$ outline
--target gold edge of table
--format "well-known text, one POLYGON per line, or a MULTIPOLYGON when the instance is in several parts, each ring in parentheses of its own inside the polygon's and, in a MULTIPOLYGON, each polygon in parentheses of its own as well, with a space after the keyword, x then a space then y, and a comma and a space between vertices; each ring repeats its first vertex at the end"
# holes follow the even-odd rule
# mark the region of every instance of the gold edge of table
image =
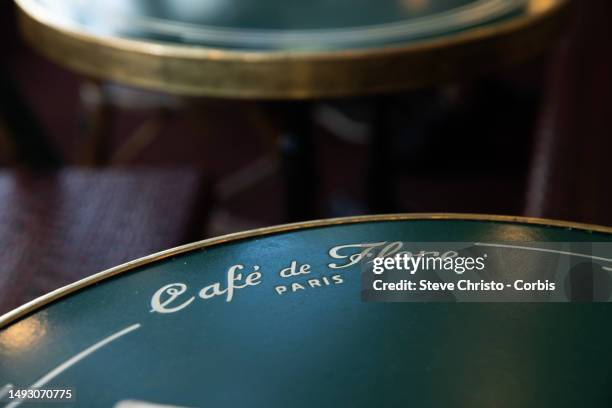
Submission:
POLYGON ((261 228, 225 235, 204 240, 169 249, 140 258, 106 270, 57 289, 31 301, 5 314, 0 317, 0 330, 23 317, 42 308, 52 302, 65 297, 77 291, 102 281, 133 270, 139 267, 194 250, 246 239, 305 229, 372 222, 423 220, 474 221, 509 223, 558 228, 564 228, 589 232, 612 234, 612 227, 565 221, 530 217, 497 215, 449 213, 407 213, 403 214, 370 215, 316 220, 261 228))
POLYGON ((39 11, 27 9, 27 1, 17 0, 20 29, 28 42, 52 60, 84 74, 154 90, 184 95, 249 99, 303 99, 341 97, 362 94, 373 94, 421 87, 471 76, 488 71, 496 67, 520 62, 546 49, 559 35, 568 15, 570 0, 529 0, 526 15, 506 21, 435 39, 416 42, 403 46, 320 52, 250 51, 232 51, 196 46, 176 45, 90 35, 60 27, 39 11))

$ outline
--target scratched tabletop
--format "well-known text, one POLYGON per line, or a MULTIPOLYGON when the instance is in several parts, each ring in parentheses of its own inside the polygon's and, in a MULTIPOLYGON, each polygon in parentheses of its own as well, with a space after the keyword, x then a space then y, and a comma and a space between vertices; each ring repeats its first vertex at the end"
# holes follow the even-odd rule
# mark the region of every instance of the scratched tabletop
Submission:
MULTIPOLYGON (((531 219, 449 215, 396 216, 350 218, 277 227, 213 239, 172 250, 110 270, 60 290, 4 316, 0 322, 0 393, 10 408, 21 404, 6 398, 11 389, 71 389, 74 397, 66 406, 130 408, 163 405, 183 407, 384 407, 388 406, 607 407, 611 399, 612 333, 608 303, 383 303, 366 303, 361 299, 360 269, 370 256, 401 247, 402 242, 500 242, 519 243, 528 242, 612 242, 610 229, 531 219)), ((537 263, 537 255, 515 258, 537 263)))

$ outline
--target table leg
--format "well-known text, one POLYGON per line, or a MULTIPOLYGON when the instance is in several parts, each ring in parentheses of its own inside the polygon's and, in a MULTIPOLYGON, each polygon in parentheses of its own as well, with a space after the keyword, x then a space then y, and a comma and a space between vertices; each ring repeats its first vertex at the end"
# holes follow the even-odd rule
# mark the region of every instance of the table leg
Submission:
POLYGON ((316 215, 316 203, 317 193, 315 171, 314 149, 312 137, 312 103, 304 101, 283 102, 279 107, 279 111, 282 115, 281 120, 280 146, 282 170, 284 179, 286 218, 287 222, 293 222, 313 219, 316 215))
POLYGON ((369 213, 373 214, 392 213, 397 211, 395 186, 396 176, 391 155, 392 143, 392 139, 391 130, 389 124, 389 107, 393 102, 391 96, 386 96, 378 99, 375 107, 376 111, 371 134, 371 138, 369 150, 369 159, 367 179, 367 205, 369 213))
POLYGON ((103 82, 95 80, 82 84, 81 93, 81 102, 80 123, 81 131, 83 135, 83 145, 78 156, 78 164, 84 166, 92 166, 90 167, 102 166, 108 163, 109 153, 108 141, 112 133, 114 114, 115 113, 112 105, 108 99, 103 82))

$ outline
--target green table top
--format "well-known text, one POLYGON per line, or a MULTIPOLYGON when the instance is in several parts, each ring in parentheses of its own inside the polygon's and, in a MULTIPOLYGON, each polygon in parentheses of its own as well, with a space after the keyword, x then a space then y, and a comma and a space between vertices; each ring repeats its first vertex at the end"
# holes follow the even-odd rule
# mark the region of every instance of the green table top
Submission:
POLYGON ((530 220, 449 216, 416 218, 408 216, 336 220, 241 234, 184 247, 96 276, 4 317, 0 324, 5 326, 0 333, 0 392, 6 383, 22 389, 36 384, 46 388, 74 388, 78 407, 129 407, 126 400, 190 407, 390 407, 394 406, 609 407, 611 392, 609 371, 612 366, 610 304, 363 303, 360 298, 360 264, 348 256, 360 251, 356 245, 333 250, 340 246, 377 242, 379 250, 390 242, 492 242, 612 242, 612 233, 530 220), (287 278, 278 273, 293 262, 310 265, 309 273, 287 278), (228 272, 240 275, 240 288, 227 292, 228 272), (279 294, 275 287, 299 282, 307 288, 279 294), (308 286, 307 280, 316 279, 320 285, 308 286))
POLYGON ((31 5, 41 9, 61 26, 96 35, 219 48, 261 50, 306 50, 349 49, 409 42, 418 39, 431 38, 525 14, 528 0, 314 0, 306 2, 298 0, 260 0, 256 2, 240 0, 179 0, 171 2, 152 2, 148 0, 115 0, 93 1, 65 0, 60 2, 53 0, 30 0, 31 5))

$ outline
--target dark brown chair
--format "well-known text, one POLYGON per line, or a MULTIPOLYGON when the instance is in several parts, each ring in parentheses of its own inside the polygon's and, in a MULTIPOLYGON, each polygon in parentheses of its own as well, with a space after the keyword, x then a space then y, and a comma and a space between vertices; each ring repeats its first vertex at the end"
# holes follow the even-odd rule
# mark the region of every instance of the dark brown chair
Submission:
POLYGON ((201 238, 203 229, 205 210, 204 184, 199 174, 186 170, 85 170, 69 169, 46 175, 5 171, 0 173, 0 314, 49 291, 121 263, 201 238))
POLYGON ((528 197, 527 215, 539 216, 600 224, 612 225, 612 167, 611 163, 612 141, 612 53, 609 46, 609 40, 612 36, 612 26, 608 23, 612 17, 612 3, 608 0, 593 0, 588 2, 574 1, 575 14, 573 31, 553 62, 550 75, 550 83, 545 109, 539 128, 528 197))

